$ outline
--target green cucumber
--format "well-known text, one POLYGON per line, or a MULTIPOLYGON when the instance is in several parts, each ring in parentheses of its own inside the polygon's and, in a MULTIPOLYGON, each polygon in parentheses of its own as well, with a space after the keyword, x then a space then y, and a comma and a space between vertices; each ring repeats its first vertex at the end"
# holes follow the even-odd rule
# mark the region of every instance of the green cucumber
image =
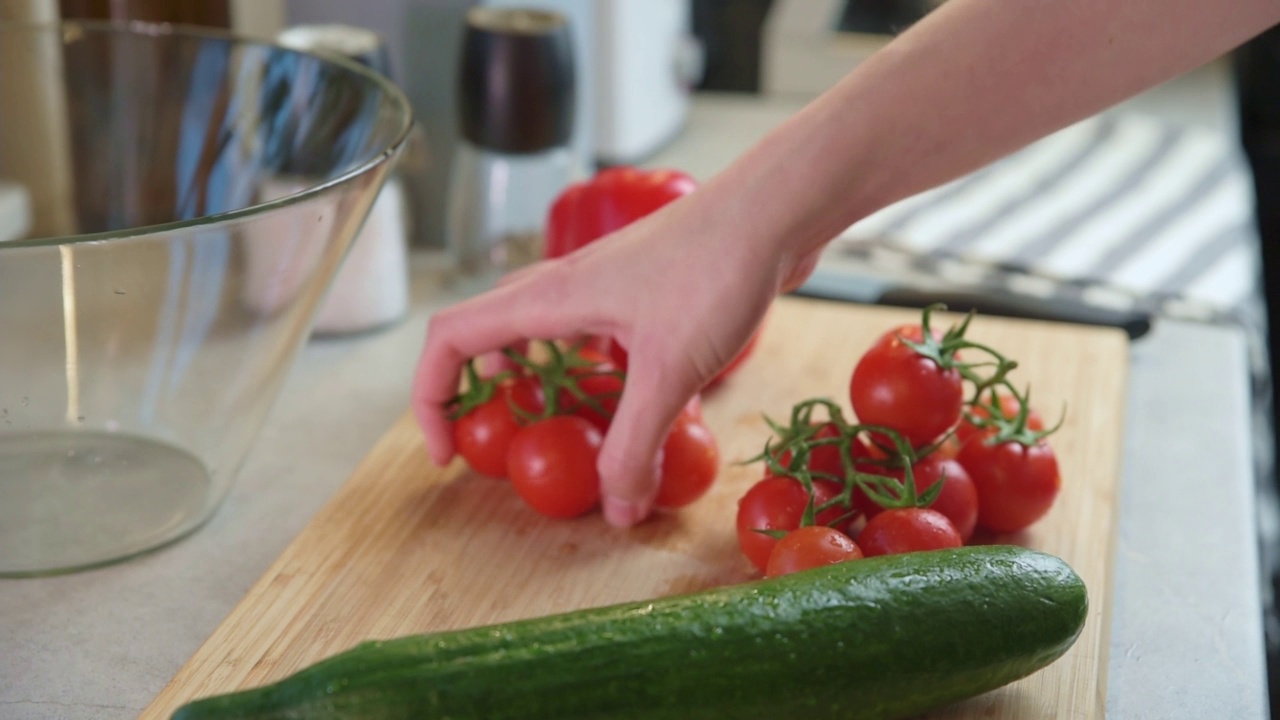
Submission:
POLYGON ((1063 560, 1016 546, 976 546, 865 559, 676 597, 585 610, 491 626, 364 643, 267 686, 193 701, 175 712, 174 720, 237 718, 270 719, 463 720, 614 718, 635 720, 889 718, 909 716, 991 690, 1037 671, 1063 655, 1080 634, 1086 618, 1087 596, 1082 580, 1063 560))

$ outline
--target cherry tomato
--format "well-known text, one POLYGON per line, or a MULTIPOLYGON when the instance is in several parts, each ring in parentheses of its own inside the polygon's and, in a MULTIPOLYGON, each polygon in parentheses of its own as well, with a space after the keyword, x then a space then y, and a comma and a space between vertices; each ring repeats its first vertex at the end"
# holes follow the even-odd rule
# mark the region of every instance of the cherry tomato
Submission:
POLYGON ((832 528, 823 526, 807 526, 792 531, 778 541, 770 555, 765 572, 765 577, 776 577, 818 567, 862 558, 863 554, 857 544, 845 534, 832 528))
POLYGON ((696 408, 687 407, 677 418, 669 431, 662 448, 661 476, 659 490, 654 502, 655 506, 661 508, 677 508, 690 504, 704 495, 714 483, 719 470, 719 453, 716 439, 710 430, 695 414, 696 408))
MULTIPOLYGON (((812 472, 821 472, 840 477, 844 477, 844 469, 839 446, 835 444, 826 444, 817 446, 811 449, 808 459, 808 469, 812 472)), ((815 440, 820 439, 835 438, 839 436, 838 426, 831 422, 825 422, 811 438, 815 440)), ((784 451, 778 458, 779 462, 784 468, 789 467, 793 454, 789 451, 784 451)))
POLYGON ((857 538, 858 545, 866 557, 956 547, 960 547, 963 543, 957 530, 943 514, 928 508, 902 508, 886 510, 870 519, 857 538))
POLYGON ((953 434, 947 436, 931 454, 941 459, 953 459, 957 457, 962 444, 957 435, 953 434))
MULTIPOLYGON (((979 502, 974 482, 961 464, 955 460, 935 454, 931 454, 915 462, 912 468, 916 493, 922 493, 939 480, 943 481, 942 490, 929 507, 947 517, 961 537, 962 542, 967 542, 972 535, 977 522, 979 502)), ((900 468, 868 467, 864 471, 895 478, 901 483, 905 476, 900 468)), ((866 498, 871 507, 865 511, 869 518, 885 511, 879 505, 866 498)))
POLYGON ((522 427, 521 420, 511 411, 510 404, 514 404, 526 412, 535 415, 542 412, 544 403, 540 385, 535 378, 523 377, 500 385, 492 398, 470 411, 455 422, 454 439, 457 450, 471 468, 482 474, 497 478, 505 478, 507 474, 507 456, 512 440, 522 427))
MULTIPOLYGON (((793 478, 769 476, 759 481, 739 500, 736 520, 737 534, 741 551, 759 571, 765 571, 772 551, 778 540, 756 530, 777 530, 788 532, 799 528, 809 497, 801 482, 793 478)), ((822 505, 840 493, 840 485, 829 481, 815 480, 814 485, 814 506, 822 505)), ((819 513, 815 519, 817 525, 828 525, 846 512, 838 506, 819 513)))
POLYGON ((618 375, 608 374, 617 371, 617 366, 604 354, 588 346, 579 350, 580 357, 593 363, 592 367, 570 370, 570 375, 576 378, 579 388, 605 410, 607 414, 603 414, 575 396, 566 389, 561 388, 558 400, 560 413, 582 416, 603 432, 607 431, 613 415, 616 412, 624 385, 624 379, 618 375))
POLYGON ((1030 446, 1012 440, 993 444, 989 442, 994 431, 987 430, 964 445, 957 459, 973 479, 979 502, 978 525, 996 532, 1015 532, 1028 527, 1047 513, 1055 500, 1061 485, 1058 463, 1051 447, 1043 439, 1030 446))
POLYGON ((571 415, 558 415, 530 424, 519 431, 511 442, 507 460, 507 468, 513 487, 522 499, 537 512, 552 518, 571 518, 584 514, 593 508, 600 500, 597 461, 602 435, 597 427, 582 417, 571 415))
POLYGON ((859 359, 851 377, 849 391, 854 412, 862 423, 885 426, 897 430, 914 448, 925 446, 939 437, 959 421, 964 398, 962 377, 956 368, 942 368, 931 359, 921 355, 904 343, 903 338, 918 343, 924 335, 919 325, 905 325, 885 334, 859 359))
POLYGON ((942 490, 929 507, 947 517, 965 543, 970 539, 976 526, 979 507, 978 495, 973 480, 957 460, 931 454, 912 467, 917 492, 921 493, 938 481, 943 481, 942 490))
MULTIPOLYGON (((1020 402, 1018 398, 1008 393, 998 393, 998 401, 1003 417, 1010 420, 1016 417, 1020 409, 1020 402)), ((955 435, 958 440, 957 453, 959 447, 967 443, 980 430, 962 418, 955 435)), ((1036 432, 1044 430, 1044 423, 1042 417, 1033 407, 1028 410, 1027 429, 1036 432)), ((970 408, 970 413, 979 418, 985 418, 989 416, 987 408, 981 405, 975 405, 970 408)))

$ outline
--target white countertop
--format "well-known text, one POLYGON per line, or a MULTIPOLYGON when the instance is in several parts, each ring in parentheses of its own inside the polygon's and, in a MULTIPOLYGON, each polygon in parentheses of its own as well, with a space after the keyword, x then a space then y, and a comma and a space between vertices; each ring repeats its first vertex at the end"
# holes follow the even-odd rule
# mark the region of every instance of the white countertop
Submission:
MULTIPOLYGON (((0 581, 0 718, 17 720, 126 718, 135 716, 151 700, 363 458, 376 439, 405 411, 410 380, 427 318, 448 297, 436 291, 427 262, 415 257, 413 311, 405 322, 380 334, 310 343, 301 354, 264 429, 224 505, 206 526, 178 544, 126 563, 62 577, 0 581)), ((1244 336, 1234 329, 1165 321, 1133 346, 1107 704, 1110 718, 1266 718, 1267 706, 1259 599, 1244 336), (1185 382, 1192 374, 1230 380, 1222 385, 1185 382)), ((705 138, 730 154, 763 125, 740 115, 741 131, 706 133, 696 112, 686 138, 705 138)), ((739 111, 780 119, 787 109, 729 100, 739 111)), ((717 159, 684 155, 683 168, 717 159)), ((709 100, 700 106, 722 111, 726 103, 709 100)), ((682 156, 666 153, 654 162, 679 160, 682 156)))

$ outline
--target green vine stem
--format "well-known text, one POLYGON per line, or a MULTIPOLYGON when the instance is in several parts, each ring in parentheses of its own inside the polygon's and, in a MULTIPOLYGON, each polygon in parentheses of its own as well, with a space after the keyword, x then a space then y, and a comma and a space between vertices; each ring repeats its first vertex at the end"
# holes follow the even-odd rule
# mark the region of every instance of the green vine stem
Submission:
MULTIPOLYGON (((800 482, 809 496, 800 526, 814 525, 817 516, 836 506, 848 510, 830 525, 839 525, 857 514, 852 493, 860 491, 883 508, 928 507, 937 499, 945 483, 945 476, 918 492, 916 488, 913 465, 952 439, 955 427, 925 447, 913 448, 899 432, 887 427, 849 422, 839 404, 827 398, 815 397, 795 404, 785 425, 767 416, 763 418, 772 432, 761 453, 742 462, 764 462, 768 474, 793 478, 800 482), (857 465, 901 469, 902 478, 866 472, 854 464, 853 443, 865 440, 884 454, 884 458, 861 458, 857 465), (838 449, 842 467, 840 476, 808 467, 815 449, 833 445, 838 449), (816 505, 815 479, 836 482, 842 489, 836 497, 816 505), (817 437, 828 424, 836 429, 834 436, 817 437)), ((907 346, 943 369, 955 369, 972 390, 962 406, 962 420, 980 430, 995 428, 987 442, 1017 441, 1031 446, 1059 429, 1065 419, 1065 408, 1055 427, 1035 432, 1028 427, 1030 389, 1020 394, 1008 378, 1018 364, 990 346, 965 337, 975 313, 971 311, 962 320, 937 337, 931 327, 931 313, 947 310, 940 302, 922 309, 920 342, 910 340, 899 333, 897 337, 907 346), (1015 418, 1006 418, 999 406, 998 388, 1008 392, 1019 401, 1020 409, 1015 418), (961 360, 960 351, 975 351, 980 358, 961 360), (986 410, 986 418, 973 412, 974 408, 986 410), (990 395, 990 405, 983 402, 984 395, 990 395)), ((778 538, 785 532, 756 530, 778 538)))
POLYGON ((545 351, 546 359, 539 361, 524 353, 508 348, 501 351, 519 370, 503 370, 491 377, 482 378, 476 370, 474 357, 464 364, 465 387, 450 403, 450 416, 454 421, 491 399, 503 383, 518 377, 536 378, 543 395, 543 407, 541 413, 530 413, 508 398, 508 405, 514 415, 526 424, 564 413, 561 403, 561 389, 576 401, 605 417, 613 416, 600 400, 616 398, 620 393, 593 395, 583 390, 581 383, 592 378, 606 376, 615 377, 625 382, 625 372, 611 367, 606 370, 597 370, 597 363, 585 357, 577 345, 564 348, 554 341, 540 340, 536 343, 545 351))
POLYGON ((460 393, 450 400, 448 405, 450 419, 455 421, 493 398, 498 388, 504 381, 512 376, 511 370, 503 370, 490 377, 482 378, 476 369, 474 359, 470 359, 464 364, 465 387, 460 393))
POLYGON ((901 434, 889 427, 849 422, 838 404, 826 398, 814 398, 793 405, 789 425, 782 425, 765 415, 765 420, 776 436, 768 439, 762 452, 743 462, 748 463, 763 461, 769 473, 775 476, 793 478, 800 482, 809 498, 801 520, 801 526, 814 525, 818 515, 835 506, 848 510, 830 524, 837 525, 857 515, 853 505, 853 494, 857 489, 885 509, 901 507, 928 507, 943 489, 941 480, 918 494, 912 466, 922 457, 901 434), (894 446, 884 464, 902 468, 903 479, 866 472, 857 468, 853 459, 853 444, 873 434, 888 438, 894 446), (835 446, 841 459, 842 476, 810 469, 809 460, 814 450, 824 446, 835 446), (838 494, 820 505, 815 505, 816 494, 813 483, 814 479, 827 479, 842 486, 838 494), (819 438, 815 435, 827 424, 835 427, 836 435, 819 438), (826 410, 826 421, 814 422, 814 411, 819 408, 826 410), (789 458, 784 466, 782 457, 789 458))
POLYGON ((1051 427, 1041 430, 1032 430, 1029 425, 1031 407, 1030 402, 1030 386, 1021 394, 1006 378, 999 383, 999 388, 1017 400, 1019 410, 1012 418, 1006 417, 1001 406, 996 387, 990 388, 990 401, 985 403, 978 400, 971 407, 981 407, 985 412, 985 416, 975 415, 967 406, 964 420, 980 431, 995 429, 984 441, 992 445, 1007 442, 1016 442, 1028 447, 1034 446, 1059 430, 1065 421, 1066 411, 1065 404, 1057 422, 1051 427))
POLYGON ((931 325, 932 312, 946 311, 946 304, 935 303, 923 308, 921 320, 922 340, 917 342, 898 336, 903 343, 921 355, 930 359, 944 369, 956 369, 973 387, 971 403, 976 402, 984 390, 1002 382, 1017 365, 1016 361, 1008 358, 990 346, 970 340, 965 335, 976 312, 971 310, 962 321, 948 329, 939 340, 935 337, 931 325), (988 361, 961 362, 958 355, 964 349, 975 350, 990 357, 988 361), (977 370, 985 368, 993 368, 986 376, 977 370))

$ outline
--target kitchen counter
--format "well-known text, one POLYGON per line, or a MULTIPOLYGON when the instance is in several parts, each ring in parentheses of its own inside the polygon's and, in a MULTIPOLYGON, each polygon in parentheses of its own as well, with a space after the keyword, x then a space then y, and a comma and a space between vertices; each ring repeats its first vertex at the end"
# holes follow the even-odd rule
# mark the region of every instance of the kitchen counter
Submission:
MULTIPOLYGON (((181 542, 131 562, 63 577, 0 582, 0 718, 19 720, 79 720, 132 717, 147 704, 352 471, 380 435, 404 412, 410 379, 427 318, 440 304, 428 261, 416 257, 414 313, 403 324, 374 336, 313 342, 304 349, 261 436, 225 504, 205 527, 181 542)), ((1253 485, 1247 427, 1246 346, 1242 335, 1232 329, 1166 321, 1133 345, 1107 696, 1111 718, 1266 718, 1267 712, 1252 508, 1253 485), (1235 379, 1222 384, 1185 382, 1193 372, 1199 377, 1235 379)))
MULTIPOLYGON (((224 505, 205 527, 178 544, 126 563, 62 577, 0 581, 0 717, 6 720, 130 718, 143 709, 358 464, 374 442, 405 410, 412 371, 429 314, 449 300, 428 257, 414 257, 414 310, 404 323, 378 334, 312 342, 302 352, 263 431, 224 505)), ((1160 322, 1132 347, 1107 699, 1108 717, 1130 719, 1226 717, 1243 720, 1268 717, 1257 562, 1246 339, 1237 329, 1182 322, 1160 322)), ((693 153, 688 141, 706 138, 724 153, 736 152, 764 126, 743 120, 738 133, 708 131, 697 111, 684 137, 652 162, 707 167, 718 159, 693 153)), ((765 125, 785 117, 787 108, 756 104, 765 125)), ((710 100, 698 108, 721 112, 726 104, 710 100)), ((735 100, 727 103, 749 113, 749 105, 735 100)))

